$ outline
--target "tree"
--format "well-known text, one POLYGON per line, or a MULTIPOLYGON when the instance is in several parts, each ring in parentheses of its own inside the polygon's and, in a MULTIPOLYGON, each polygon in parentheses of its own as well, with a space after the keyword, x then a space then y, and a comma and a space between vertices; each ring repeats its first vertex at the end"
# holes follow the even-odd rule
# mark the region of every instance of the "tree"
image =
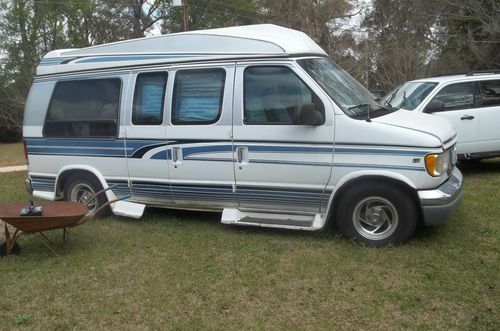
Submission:
POLYGON ((374 0, 372 10, 365 18, 363 25, 367 32, 367 43, 373 51, 371 62, 371 68, 373 84, 377 84, 387 91, 404 82, 425 75, 429 64, 436 58, 435 32, 439 29, 439 18, 428 14, 429 11, 433 12, 436 7, 435 1, 425 0, 406 1, 402 0, 391 1, 387 0, 374 0))
POLYGON ((20 137, 22 126, 22 115, 26 98, 34 77, 37 65, 42 57, 51 50, 65 48, 76 48, 83 47, 137 37, 142 37, 158 21, 165 18, 167 14, 167 2, 159 0, 130 0, 126 3, 118 0, 79 0, 75 1, 31 0, 14 0, 13 2, 0 2, 0 49, 2 53, 0 60, 0 128, 5 137, 20 137))
MULTIPOLYGON (((257 1, 251 0, 233 0, 229 1, 217 0, 189 0, 188 4, 189 20, 188 22, 189 30, 195 30, 253 24, 265 22, 263 16, 259 11, 257 1)), ((183 11, 182 7, 172 7, 170 4, 166 11, 170 14, 162 21, 161 28, 162 33, 166 33, 179 32, 183 31, 183 11)))
POLYGON ((441 14, 443 20, 446 24, 446 33, 443 38, 443 44, 437 64, 446 68, 464 71, 472 70, 500 68, 500 2, 493 0, 450 0, 445 2, 446 6, 441 14))
POLYGON ((21 121, 24 102, 32 82, 38 61, 43 54, 51 49, 58 47, 61 40, 61 17, 59 13, 59 4, 48 2, 44 3, 38 2, 13 1, 13 2, 0 4, 0 11, 3 15, 0 25, 0 47, 4 52, 0 64, 2 72, 0 79, 0 127, 5 138, 14 137, 19 137, 22 127, 21 121))
POLYGON ((348 11, 353 8, 348 1, 342 0, 261 0, 259 3, 266 18, 276 24, 302 31, 308 35, 326 50, 332 51, 333 44, 332 21, 336 19, 348 16, 348 11))

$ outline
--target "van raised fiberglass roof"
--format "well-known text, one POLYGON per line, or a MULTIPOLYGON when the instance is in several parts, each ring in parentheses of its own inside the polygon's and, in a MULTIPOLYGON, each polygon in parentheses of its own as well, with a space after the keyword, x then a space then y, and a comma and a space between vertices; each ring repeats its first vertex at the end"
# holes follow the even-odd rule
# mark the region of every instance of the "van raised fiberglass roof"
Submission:
POLYGON ((326 56, 325 51, 320 47, 308 36, 302 32, 270 24, 262 24, 236 27, 184 32, 122 41, 79 49, 62 49, 49 52, 41 61, 37 69, 37 75, 48 75, 76 71, 159 63, 187 61, 258 57, 286 57, 296 55, 315 55, 326 56))

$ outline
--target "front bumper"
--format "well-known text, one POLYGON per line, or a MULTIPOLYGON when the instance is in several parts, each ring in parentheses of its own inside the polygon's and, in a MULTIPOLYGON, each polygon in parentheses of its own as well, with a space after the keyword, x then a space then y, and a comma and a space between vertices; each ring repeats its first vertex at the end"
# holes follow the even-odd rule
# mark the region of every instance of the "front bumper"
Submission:
POLYGON ((463 185, 463 178, 462 174, 458 168, 455 166, 449 179, 436 189, 418 191, 418 195, 422 211, 423 220, 426 225, 431 226, 443 224, 447 222, 460 205, 463 197, 462 187, 463 185))

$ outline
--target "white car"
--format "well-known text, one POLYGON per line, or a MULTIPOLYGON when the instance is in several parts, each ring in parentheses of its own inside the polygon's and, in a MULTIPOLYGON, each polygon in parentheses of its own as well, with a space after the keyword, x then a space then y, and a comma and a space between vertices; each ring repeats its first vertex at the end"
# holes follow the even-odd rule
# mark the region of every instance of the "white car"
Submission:
POLYGON ((478 160, 500 156, 500 71, 493 72, 474 72, 467 74, 427 78, 406 82, 382 99, 385 105, 417 112, 431 113, 448 119, 455 128, 458 134, 457 152, 459 160, 478 160))

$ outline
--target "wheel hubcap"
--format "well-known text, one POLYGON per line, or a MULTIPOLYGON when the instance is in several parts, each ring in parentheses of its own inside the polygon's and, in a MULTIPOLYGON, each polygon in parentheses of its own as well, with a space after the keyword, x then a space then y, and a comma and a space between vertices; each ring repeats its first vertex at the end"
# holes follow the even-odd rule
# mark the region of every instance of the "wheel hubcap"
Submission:
POLYGON ((398 214, 396 209, 390 201, 381 197, 368 197, 359 202, 354 209, 353 218, 353 224, 358 233, 365 238, 372 240, 382 240, 387 238, 394 233, 398 225, 398 214))
MULTIPOLYGON (((93 197, 95 193, 93 189, 88 185, 83 183, 78 183, 80 184, 75 185, 71 191, 70 194, 70 201, 77 202, 79 202, 85 204, 93 197)), ((98 208, 97 207, 98 204, 95 198, 94 200, 89 203, 87 207, 88 207, 89 211, 93 211, 98 208)))

